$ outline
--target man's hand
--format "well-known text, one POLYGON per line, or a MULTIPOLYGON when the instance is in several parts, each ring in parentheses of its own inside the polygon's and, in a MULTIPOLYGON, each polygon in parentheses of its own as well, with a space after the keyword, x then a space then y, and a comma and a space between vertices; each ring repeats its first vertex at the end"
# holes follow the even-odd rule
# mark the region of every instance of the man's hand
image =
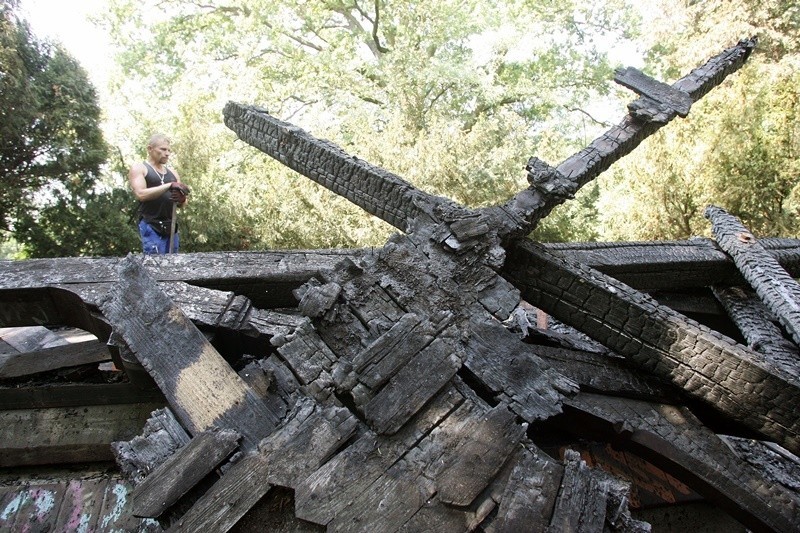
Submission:
POLYGON ((174 182, 170 185, 169 189, 171 200, 181 205, 185 203, 188 195, 190 192, 189 188, 184 184, 180 182, 174 182))

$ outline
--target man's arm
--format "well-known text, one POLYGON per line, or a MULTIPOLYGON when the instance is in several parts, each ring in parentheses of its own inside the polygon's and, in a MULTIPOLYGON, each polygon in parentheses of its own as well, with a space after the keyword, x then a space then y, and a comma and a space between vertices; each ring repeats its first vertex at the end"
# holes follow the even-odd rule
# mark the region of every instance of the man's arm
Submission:
POLYGON ((137 163, 129 170, 129 183, 136 199, 141 202, 148 201, 156 199, 169 189, 171 183, 165 183, 151 188, 147 188, 145 177, 147 170, 143 163, 137 163))

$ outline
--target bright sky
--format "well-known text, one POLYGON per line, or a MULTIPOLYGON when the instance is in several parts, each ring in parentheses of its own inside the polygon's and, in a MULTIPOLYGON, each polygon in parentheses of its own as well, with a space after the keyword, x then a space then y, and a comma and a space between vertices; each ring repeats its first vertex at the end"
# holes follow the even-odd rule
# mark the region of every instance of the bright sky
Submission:
POLYGON ((21 0, 19 13, 29 22, 34 34, 38 37, 60 42, 72 56, 76 58, 87 71, 99 94, 104 94, 108 78, 109 48, 109 38, 89 20, 90 16, 105 9, 106 0, 21 0))

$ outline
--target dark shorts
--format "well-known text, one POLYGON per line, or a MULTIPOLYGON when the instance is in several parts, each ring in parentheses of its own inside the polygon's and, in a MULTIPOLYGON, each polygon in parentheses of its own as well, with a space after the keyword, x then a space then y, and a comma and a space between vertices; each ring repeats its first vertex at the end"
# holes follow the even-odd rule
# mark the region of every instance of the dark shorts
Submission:
MULTIPOLYGON (((160 235, 148 224, 143 220, 139 220, 138 227, 144 254, 166 254, 169 247, 169 236, 164 237, 160 235)), ((179 233, 175 233, 173 245, 173 253, 177 253, 179 246, 179 233)))

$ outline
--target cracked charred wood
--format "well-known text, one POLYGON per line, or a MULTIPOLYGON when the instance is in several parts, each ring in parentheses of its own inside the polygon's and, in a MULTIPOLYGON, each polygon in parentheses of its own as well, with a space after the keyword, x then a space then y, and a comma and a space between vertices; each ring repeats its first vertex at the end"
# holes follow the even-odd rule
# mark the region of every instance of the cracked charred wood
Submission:
POLYGON ((800 405, 800 382, 797 377, 770 363, 763 355, 748 349, 715 332, 692 321, 617 281, 583 265, 568 262, 530 241, 519 243, 510 250, 503 274, 522 290, 525 300, 593 338, 655 376, 670 381, 690 395, 706 403, 714 409, 796 452, 800 449, 800 414, 794 406, 800 405))
MULTIPOLYGON (((610 129, 579 152, 564 161, 555 168, 535 157, 530 160, 527 166, 530 187, 519 193, 503 206, 488 208, 487 213, 501 225, 500 233, 507 239, 527 235, 554 207, 573 197, 577 190, 598 176, 616 161, 636 148, 642 141, 680 113, 688 113, 688 104, 697 101, 745 63, 756 44, 756 38, 751 38, 725 50, 673 84, 669 90, 649 90, 657 84, 647 81, 648 88, 643 91, 646 95, 629 105, 629 113, 620 124, 610 129), (675 100, 681 100, 681 104, 675 106, 675 100)), ((629 83, 632 87, 643 88, 643 77, 639 75, 637 83, 629 83)), ((619 74, 617 81, 630 81, 630 77, 619 74)))
POLYGON ((211 430, 201 432, 187 444, 178 450, 136 486, 132 494, 134 516, 142 517, 157 518, 202 479, 211 472, 237 448, 240 435, 233 430, 211 430))
POLYGON ((775 323, 774 316, 753 292, 742 287, 714 287, 713 293, 725 308, 728 314, 737 326, 751 348, 766 355, 775 365, 784 367, 789 372, 800 376, 800 349, 785 337, 780 328, 775 323))
POLYGON ((144 403, 151 403, 163 405, 165 401, 162 394, 157 389, 149 390, 144 390, 130 383, 75 383, 51 384, 35 386, 27 385, 11 387, 0 387, 0 409, 14 409, 64 407, 72 407, 98 405, 144 403))
POLYGON ((582 393, 568 401, 562 426, 570 432, 577 426, 601 428, 607 433, 606 438, 615 442, 615 446, 630 449, 642 457, 682 480, 694 490, 721 507, 743 524, 752 529, 787 532, 794 531, 800 518, 800 493, 775 483, 760 471, 738 457, 720 438, 705 427, 685 408, 582 393))
POLYGON ((775 315, 794 340, 795 344, 800 344, 800 286, 765 250, 758 241, 738 219, 719 207, 710 206, 705 209, 705 216, 711 221, 713 233, 721 248, 732 257, 739 270, 764 303, 775 315))
POLYGON ((253 449, 261 438, 269 434, 276 426, 278 418, 244 382, 175 304, 160 290, 135 257, 130 256, 120 264, 119 280, 98 305, 115 331, 133 352, 140 363, 154 379, 180 421, 192 435, 213 427, 238 431, 243 437, 243 449, 253 449), (131 313, 130 309, 141 309, 140 313, 131 313))

